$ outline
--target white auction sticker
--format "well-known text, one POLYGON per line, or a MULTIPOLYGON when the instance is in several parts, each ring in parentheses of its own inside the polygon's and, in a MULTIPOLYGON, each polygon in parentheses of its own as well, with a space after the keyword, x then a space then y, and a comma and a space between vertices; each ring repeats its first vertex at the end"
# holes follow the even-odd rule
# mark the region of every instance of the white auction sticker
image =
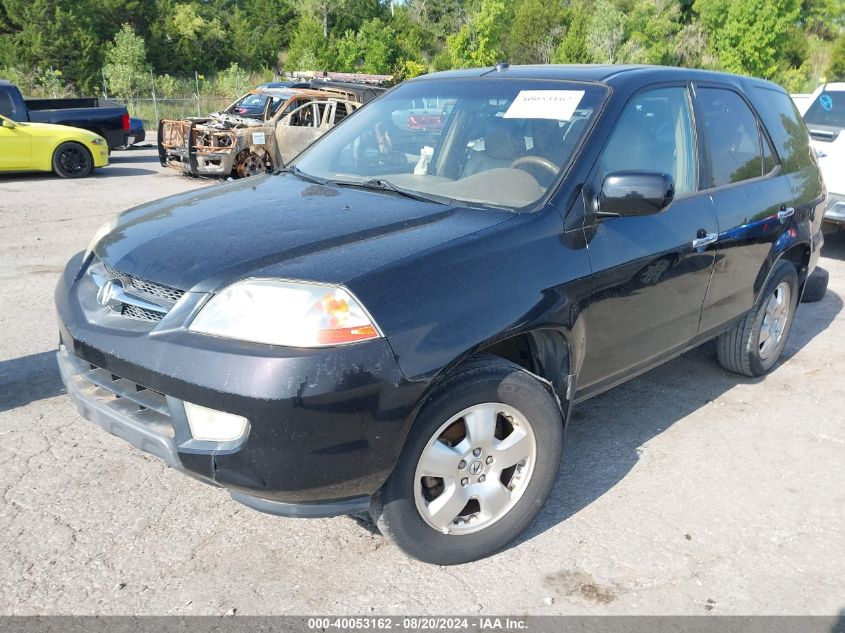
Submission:
POLYGON ((571 119, 585 93, 584 91, 560 90, 521 90, 504 114, 504 118, 541 119, 550 119, 562 121, 567 121, 571 119))
POLYGON ((252 145, 261 145, 265 144, 266 140, 264 132, 253 132, 252 135, 252 145))

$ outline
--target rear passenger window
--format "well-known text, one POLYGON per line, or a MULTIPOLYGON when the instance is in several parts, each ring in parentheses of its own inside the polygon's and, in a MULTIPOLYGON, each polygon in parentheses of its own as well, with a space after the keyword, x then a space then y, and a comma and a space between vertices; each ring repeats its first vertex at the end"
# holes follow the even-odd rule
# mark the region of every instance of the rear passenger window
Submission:
POLYGON ((673 177, 676 195, 696 191, 696 155, 690 110, 686 89, 682 87, 672 87, 646 91, 638 94, 628 103, 615 128, 601 159, 602 178, 612 172, 632 170, 662 172, 673 177))
POLYGON ((777 160, 774 155, 768 140, 766 138, 761 132, 761 139, 763 159, 763 174, 765 175, 771 172, 777 165, 777 160))
POLYGON ((788 174, 812 167, 815 163, 808 133, 794 104, 785 91, 759 87, 754 89, 754 104, 773 141, 780 158, 783 172, 788 174))
POLYGON ((761 135, 756 118, 743 99, 735 92, 723 89, 701 88, 696 92, 702 118, 702 130, 708 152, 711 180, 711 186, 716 187, 759 177, 771 171, 773 158, 767 141, 761 135), (764 145, 769 155, 768 161, 764 161, 763 149, 764 145), (763 162, 768 162, 770 166, 766 168, 763 162))

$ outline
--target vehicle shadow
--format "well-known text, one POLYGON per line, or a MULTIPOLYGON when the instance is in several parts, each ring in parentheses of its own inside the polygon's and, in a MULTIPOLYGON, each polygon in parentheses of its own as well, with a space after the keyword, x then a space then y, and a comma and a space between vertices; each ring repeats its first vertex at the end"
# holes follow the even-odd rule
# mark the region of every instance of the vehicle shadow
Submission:
POLYGON ((155 170, 132 167, 123 167, 118 161, 97 171, 95 175, 96 178, 108 178, 128 176, 147 175, 159 173, 155 170))
MULTIPOLYGON (((111 162, 107 167, 97 168, 88 178, 69 180, 66 182, 85 182, 90 179, 98 179, 106 177, 131 176, 156 174, 160 172, 155 170, 132 167, 124 167, 120 164, 125 161, 111 162)), ((0 184, 20 182, 43 181, 55 181, 62 182, 62 179, 50 172, 15 172, 17 173, 0 174, 0 184)), ((131 160, 127 162, 157 162, 155 161, 133 161, 131 160)))
POLYGON ((134 163, 144 163, 159 164, 159 158, 157 154, 149 153, 138 153, 140 152, 131 153, 133 150, 120 150, 112 153, 110 157, 110 166, 134 163))
MULTIPOLYGON (((751 384, 762 382, 766 378, 748 378, 727 372, 719 366, 716 359, 715 342, 711 341, 618 387, 576 406, 566 432, 562 463, 555 486, 544 509, 529 529, 510 546, 516 546, 554 527, 604 495, 625 477, 638 462, 640 451, 647 442, 701 407, 718 398, 737 384, 751 384)), ((800 305, 784 356, 787 361, 828 327, 845 305, 838 295, 829 290, 822 302, 800 305)))
POLYGON ((825 235, 825 241, 821 253, 822 257, 845 261, 845 230, 841 230, 837 232, 825 235))
POLYGON ((56 359, 56 351, 47 351, 8 360, 0 361, 0 412, 2 412, 26 405, 30 403, 62 394, 65 390, 60 375, 56 359))

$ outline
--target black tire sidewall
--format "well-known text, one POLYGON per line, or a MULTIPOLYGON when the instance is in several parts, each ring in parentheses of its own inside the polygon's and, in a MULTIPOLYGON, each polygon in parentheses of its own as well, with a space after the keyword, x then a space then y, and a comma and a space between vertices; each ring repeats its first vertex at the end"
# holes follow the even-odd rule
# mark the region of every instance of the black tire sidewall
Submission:
POLYGON ((829 274, 827 270, 817 267, 809 277, 805 283, 801 299, 802 303, 811 303, 820 301, 825 297, 829 282, 829 274))
POLYGON ((558 406, 547 387, 529 373, 510 363, 499 363, 484 369, 474 370, 461 378, 448 381, 426 404, 416 419, 396 467, 379 495, 379 523, 404 551, 417 559, 436 564, 457 564, 474 560, 493 554, 522 533, 542 508, 555 481, 559 469, 563 438, 563 424, 558 406), (428 525, 419 514, 414 498, 414 477, 418 460, 429 440, 445 421, 466 408, 486 402, 501 402, 517 409, 531 423, 537 446, 537 456, 531 480, 522 496, 510 512, 488 528, 475 533, 463 535, 444 535, 428 525))
POLYGON ((789 262, 779 261, 776 265, 761 295, 755 316, 748 346, 751 368, 755 375, 763 375, 772 369, 780 359, 792 328, 799 298, 798 278, 795 266, 789 262), (777 286, 783 281, 787 281, 790 286, 790 306, 786 325, 775 352, 766 360, 761 359, 759 351, 759 336, 768 301, 777 286))
POLYGON ((63 142, 55 150, 53 154, 52 163, 53 171, 60 177, 69 179, 87 177, 94 169, 93 157, 88 149, 79 143, 71 142, 63 142), (61 164, 60 157, 63 150, 69 146, 72 146, 82 151, 87 158, 88 163, 86 169, 74 174, 70 174, 65 172, 61 164))

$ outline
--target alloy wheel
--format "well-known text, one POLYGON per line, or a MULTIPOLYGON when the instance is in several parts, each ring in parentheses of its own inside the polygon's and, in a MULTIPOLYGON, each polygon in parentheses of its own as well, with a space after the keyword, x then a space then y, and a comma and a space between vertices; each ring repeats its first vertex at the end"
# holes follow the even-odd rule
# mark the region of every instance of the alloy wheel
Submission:
POLYGON ((788 321, 791 303, 791 290, 789 284, 784 281, 777 285, 767 302, 762 323, 761 323, 758 341, 760 358, 765 361, 772 356, 782 340, 788 321))
POLYGON ((505 516, 519 500, 530 482, 536 461, 537 449, 534 432, 529 421, 517 409, 502 403, 484 403, 469 407, 451 418, 439 428, 424 448, 418 462, 414 479, 414 494, 417 510, 428 525, 445 534, 469 534, 487 528, 505 516))

